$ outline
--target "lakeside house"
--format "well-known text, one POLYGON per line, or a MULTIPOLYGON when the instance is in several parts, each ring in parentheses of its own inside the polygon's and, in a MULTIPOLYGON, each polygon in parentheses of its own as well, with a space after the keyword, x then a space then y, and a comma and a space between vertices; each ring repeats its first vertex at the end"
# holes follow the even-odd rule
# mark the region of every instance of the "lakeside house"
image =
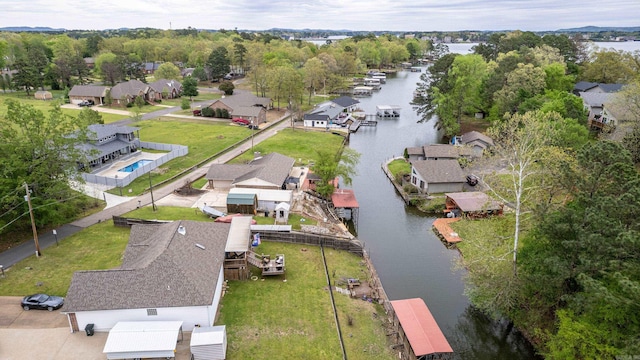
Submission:
POLYGON ((457 160, 445 159, 447 160, 416 160, 411 163, 412 167, 411 172, 411 182, 420 192, 425 193, 461 192, 466 179, 464 174, 457 160))
POLYGON ((232 118, 241 118, 249 121, 255 125, 259 125, 267 121, 267 110, 272 109, 272 99, 264 97, 259 97, 247 92, 243 92, 238 94, 225 96, 219 99, 206 106, 214 110, 219 109, 223 109, 227 111, 232 118))
POLYGON ((209 188, 216 189, 228 189, 236 187, 262 189, 271 189, 275 190, 286 189, 286 182, 295 162, 293 158, 275 152, 256 158, 247 164, 212 164, 209 169, 205 177, 209 183, 209 188))
POLYGON ((62 310, 63 314, 67 315, 72 333, 76 332, 90 324, 98 331, 108 331, 121 321, 182 321, 184 330, 190 331, 196 326, 213 324, 221 297, 224 278, 223 268, 226 244, 230 235, 230 224, 212 223, 182 220, 161 224, 132 225, 129 241, 124 253, 122 264, 118 269, 78 271, 74 273, 62 310))

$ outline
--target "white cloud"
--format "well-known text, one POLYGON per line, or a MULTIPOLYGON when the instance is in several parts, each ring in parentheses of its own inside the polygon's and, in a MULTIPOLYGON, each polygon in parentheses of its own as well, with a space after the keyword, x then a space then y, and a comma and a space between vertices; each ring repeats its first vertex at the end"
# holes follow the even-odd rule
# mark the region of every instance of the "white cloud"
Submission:
POLYGON ((366 31, 379 30, 405 31, 485 30, 550 30, 591 25, 604 26, 640 26, 637 15, 640 11, 640 0, 611 0, 603 4, 602 0, 584 0, 578 4, 571 2, 552 0, 385 0, 372 1, 360 0, 303 0, 299 1, 269 0, 206 1, 196 0, 171 1, 167 0, 120 0, 100 1, 88 0, 80 3, 68 0, 34 0, 27 2, 23 0, 0 0, 2 12, 2 26, 43 26, 72 29, 102 29, 128 27, 151 27, 164 29, 193 27, 203 29, 238 29, 261 30, 276 27, 298 29, 346 29, 366 31))

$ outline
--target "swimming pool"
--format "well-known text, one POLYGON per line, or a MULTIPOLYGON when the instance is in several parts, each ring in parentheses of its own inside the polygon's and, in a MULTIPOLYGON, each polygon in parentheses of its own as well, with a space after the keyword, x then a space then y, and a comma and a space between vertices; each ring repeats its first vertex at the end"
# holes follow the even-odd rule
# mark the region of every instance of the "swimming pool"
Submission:
POLYGON ((151 162, 152 162, 152 160, 144 159, 140 160, 139 160, 136 162, 120 169, 117 171, 124 172, 132 172, 140 167, 141 167, 151 162))

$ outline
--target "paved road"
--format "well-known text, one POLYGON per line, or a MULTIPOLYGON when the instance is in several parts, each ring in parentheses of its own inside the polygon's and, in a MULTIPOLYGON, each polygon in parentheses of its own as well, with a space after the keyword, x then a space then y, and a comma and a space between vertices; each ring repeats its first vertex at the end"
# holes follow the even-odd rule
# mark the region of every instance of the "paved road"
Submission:
MULTIPOLYGON (((136 209, 140 206, 151 205, 151 193, 146 193, 114 206, 107 208, 102 211, 80 219, 60 227, 57 231, 57 240, 62 241, 67 237, 85 228, 103 221, 111 220, 113 216, 118 216, 136 209)), ((225 163, 247 151, 251 151, 252 145, 252 139, 249 138, 237 148, 222 155, 201 167, 195 169, 190 173, 170 183, 158 188, 153 188, 153 197, 155 201, 173 193, 177 189, 184 185, 184 179, 188 177, 194 179, 205 176, 211 164, 225 163)), ((31 241, 19 245, 4 252, 0 253, 0 264, 6 269, 25 258, 35 254, 35 243, 31 241)), ((289 121, 283 121, 289 115, 285 115, 280 120, 270 123, 266 129, 253 137, 253 145, 257 144, 274 135, 279 131, 289 126, 289 121)), ((41 252, 44 253, 49 246, 56 246, 56 237, 51 233, 45 233, 38 236, 41 252)), ((167 114, 171 109, 175 110, 177 108, 168 108, 147 114, 156 114, 151 117, 159 117, 158 113, 167 114)))

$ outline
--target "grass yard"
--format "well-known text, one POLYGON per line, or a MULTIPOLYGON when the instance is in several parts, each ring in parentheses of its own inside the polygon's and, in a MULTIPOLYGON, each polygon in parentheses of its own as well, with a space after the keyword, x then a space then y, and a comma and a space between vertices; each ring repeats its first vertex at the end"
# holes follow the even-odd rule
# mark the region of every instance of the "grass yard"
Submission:
MULTIPOLYGON (((316 160, 317 155, 316 149, 326 149, 337 153, 341 147, 344 139, 342 136, 331 134, 333 133, 299 130, 293 130, 288 128, 281 131, 274 136, 254 146, 254 150, 266 154, 273 152, 277 152, 286 155, 295 159, 297 165, 308 165, 316 160)), ((252 155, 248 152, 232 160, 232 163, 246 163, 252 159, 252 155)))
MULTIPOLYGON (((169 120, 165 121, 151 120, 136 122, 135 126, 140 128, 140 136, 143 141, 188 145, 190 151, 186 156, 177 158, 165 164, 152 172, 152 182, 156 184, 192 167, 202 161, 230 146, 244 139, 250 135, 250 130, 245 127, 234 126, 224 123, 211 122, 196 120, 183 121, 169 120)), ((132 189, 131 195, 140 195, 149 185, 147 176, 137 179, 125 189, 124 194, 128 193, 128 189, 132 189)), ((119 189, 113 189, 109 192, 119 195, 119 189)))
MULTIPOLYGON (((295 244, 264 242, 255 250, 259 253, 271 254, 282 253, 286 255, 286 276, 267 277, 263 280, 251 281, 229 281, 229 291, 222 300, 220 316, 216 323, 226 325, 228 338, 228 358, 241 359, 270 359, 276 354, 283 354, 292 359, 341 359, 342 355, 323 268, 320 248, 295 244)), ((393 355, 387 348, 385 332, 379 320, 383 315, 374 304, 334 293, 348 358, 353 359, 392 359, 393 355), (352 318, 352 325, 348 325, 348 317, 352 318)), ((354 255, 326 248, 326 257, 330 259, 329 272, 344 273, 359 272, 361 259, 354 255)))
MULTIPOLYGON (((492 256, 496 258, 501 258, 512 250, 513 246, 513 234, 515 226, 515 216, 512 214, 504 214, 506 215, 474 220, 470 220, 464 219, 450 224, 451 228, 464 240, 456 245, 463 254, 465 262, 472 262, 476 259, 481 257, 492 256)), ((521 239, 525 238, 524 234, 520 233, 521 239)))
MULTIPOLYGON (((292 359, 340 359, 342 356, 319 247, 269 242, 265 241, 255 251, 271 255, 282 253, 286 255, 286 275, 254 281, 229 281, 229 290, 222 299, 220 315, 215 323, 227 325, 229 359, 270 359, 276 354, 283 354, 292 359)), ((113 226, 112 220, 94 225, 59 242, 61 246, 44 249, 41 258, 32 256, 6 271, 6 277, 0 281, 0 295, 23 295, 40 292, 65 296, 74 271, 118 268, 129 238, 129 229, 113 226)), ((334 293, 347 354, 350 359, 394 359, 388 347, 386 335, 381 320, 384 316, 381 306, 334 293)), ((361 258, 343 251, 325 249, 330 276, 333 283, 345 278, 357 277, 364 281, 367 275, 361 258)), ((211 221, 193 208, 161 207, 155 212, 148 206, 123 215, 128 217, 164 220, 181 219, 211 221)))
POLYGON ((388 165, 389 170, 394 176, 395 178, 399 174, 410 174, 411 172, 411 164, 406 161, 402 159, 398 159, 391 161, 388 165))
POLYGON ((34 255, 16 264, 5 272, 6 277, 0 281, 0 294, 18 296, 41 292, 53 295, 65 296, 74 272, 80 270, 94 270, 115 268, 121 264, 122 258, 129 236, 129 228, 114 227, 112 221, 107 221, 90 227, 63 240, 59 241, 59 246, 52 246, 42 250, 42 255, 38 258, 34 255))
MULTIPOLYGON (((300 230, 302 225, 316 225, 318 221, 305 217, 298 214, 290 213, 289 216, 288 225, 292 225, 292 230, 300 230)), ((254 218, 258 225, 274 225, 275 220, 273 217, 255 216, 254 218)))

